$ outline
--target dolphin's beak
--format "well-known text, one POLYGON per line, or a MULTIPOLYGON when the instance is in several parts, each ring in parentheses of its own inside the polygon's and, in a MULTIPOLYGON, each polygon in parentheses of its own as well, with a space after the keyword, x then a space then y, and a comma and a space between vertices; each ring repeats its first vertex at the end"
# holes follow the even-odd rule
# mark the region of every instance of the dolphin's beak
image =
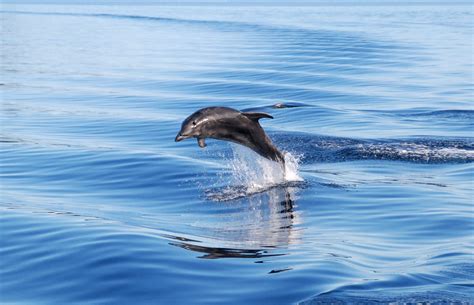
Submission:
POLYGON ((182 136, 181 133, 178 133, 175 139, 175 142, 178 142, 183 140, 187 137, 182 136))

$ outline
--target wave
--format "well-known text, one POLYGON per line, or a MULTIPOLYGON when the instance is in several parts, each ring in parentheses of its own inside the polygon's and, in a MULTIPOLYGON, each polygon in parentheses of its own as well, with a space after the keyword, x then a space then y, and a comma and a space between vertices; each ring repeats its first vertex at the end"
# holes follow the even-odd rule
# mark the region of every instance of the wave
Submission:
POLYGON ((350 57, 356 56, 360 60, 376 61, 381 60, 378 64, 389 64, 392 62, 387 59, 387 51, 393 52, 400 51, 397 55, 401 58, 405 58, 405 53, 407 49, 414 49, 410 46, 393 44, 388 41, 379 42, 369 41, 362 36, 355 35, 340 31, 334 30, 308 29, 310 28, 273 26, 268 24, 226 20, 211 20, 154 16, 105 13, 80 13, 58 12, 43 12, 12 10, 1 10, 0 13, 13 14, 33 15, 56 16, 89 17, 129 20, 167 22, 185 24, 209 26, 215 26, 221 30, 246 30, 260 33, 266 36, 275 32, 273 37, 280 46, 279 50, 272 50, 272 54, 279 54, 284 55, 291 51, 291 55, 304 56, 318 54, 321 52, 321 46, 323 46, 325 51, 342 56, 350 63, 350 57), (281 32, 294 36, 290 43, 284 43, 281 39, 281 32))
POLYGON ((14 14, 33 15, 56 16, 65 16, 88 17, 95 17, 110 18, 121 19, 144 20, 161 21, 184 22, 196 22, 211 23, 212 21, 185 19, 170 18, 164 17, 145 16, 139 15, 114 14, 102 13, 78 13, 56 12, 44 12, 22 11, 0 11, 2 13, 14 14))
POLYGON ((312 299, 299 302, 298 305, 313 305, 346 304, 368 304, 366 305, 377 304, 456 304, 460 305, 465 304, 471 304, 472 298, 469 294, 465 293, 439 292, 431 291, 423 293, 413 293, 401 294, 397 296, 381 296, 376 294, 379 292, 373 292, 372 290, 373 296, 339 295, 334 296, 330 295, 326 296, 319 296, 312 299))
MULTIPOLYGON (((242 112, 259 111, 275 109, 293 108, 308 107, 316 107, 316 106, 308 104, 296 102, 279 102, 274 104, 256 107, 246 108, 241 110, 242 112)), ((322 108, 320 107, 319 107, 317 108, 322 108)))
POLYGON ((23 11, 13 11, 0 11, 0 13, 16 14, 33 15, 56 16, 88 17, 105 18, 118 19, 142 21, 150 21, 169 22, 185 24, 200 25, 210 25, 222 27, 225 26, 229 26, 234 27, 238 26, 239 28, 244 27, 254 29, 266 28, 265 26, 256 24, 241 22, 234 21, 214 20, 208 20, 190 19, 166 17, 155 16, 137 15, 120 14, 104 13, 79 13, 57 12, 45 12, 23 11))
POLYGON ((439 138, 427 137, 404 139, 391 139, 387 140, 383 139, 361 139, 343 138, 313 135, 297 133, 289 134, 275 134, 274 137, 277 144, 284 149, 302 156, 301 159, 303 163, 324 162, 337 162, 367 160, 376 160, 399 161, 430 164, 433 163, 465 163, 474 162, 474 138, 439 138))
MULTIPOLYGON (((301 305, 332 304, 421 304, 471 304, 473 300, 472 293, 472 275, 473 265, 464 263, 452 267, 438 274, 434 275, 430 273, 409 273, 401 275, 394 275, 385 279, 367 279, 361 282, 344 285, 297 303, 301 305), (450 291, 434 286, 439 283, 444 283, 445 287, 451 287, 450 291), (383 290, 383 294, 378 293, 383 290)), ((466 257, 470 254, 466 253, 466 257)))
POLYGON ((410 116, 421 117, 430 117, 448 119, 462 119, 473 120, 474 118, 474 110, 440 110, 436 111, 431 111, 415 113, 410 116))

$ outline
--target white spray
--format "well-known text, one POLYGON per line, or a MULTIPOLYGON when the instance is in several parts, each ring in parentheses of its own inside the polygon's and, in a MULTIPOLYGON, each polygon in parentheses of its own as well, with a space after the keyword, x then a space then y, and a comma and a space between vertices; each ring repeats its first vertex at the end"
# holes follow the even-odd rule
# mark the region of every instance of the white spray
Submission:
POLYGON ((232 184, 242 186, 246 188, 246 193, 249 194, 260 192, 272 187, 290 182, 299 181, 304 181, 298 174, 298 160, 291 153, 287 152, 284 153, 285 161, 285 168, 283 169, 282 165, 276 162, 267 159, 260 156, 248 148, 237 144, 232 144, 233 158, 231 161, 232 175, 232 184))

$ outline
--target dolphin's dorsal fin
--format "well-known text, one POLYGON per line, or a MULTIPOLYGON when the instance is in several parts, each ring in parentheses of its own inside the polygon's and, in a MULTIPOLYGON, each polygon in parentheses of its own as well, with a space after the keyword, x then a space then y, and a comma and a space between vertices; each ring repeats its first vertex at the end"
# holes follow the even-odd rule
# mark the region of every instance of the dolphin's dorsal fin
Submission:
POLYGON ((270 115, 266 113, 254 112, 243 112, 242 114, 249 118, 249 119, 253 121, 257 121, 262 118, 268 118, 273 119, 273 116, 270 115))

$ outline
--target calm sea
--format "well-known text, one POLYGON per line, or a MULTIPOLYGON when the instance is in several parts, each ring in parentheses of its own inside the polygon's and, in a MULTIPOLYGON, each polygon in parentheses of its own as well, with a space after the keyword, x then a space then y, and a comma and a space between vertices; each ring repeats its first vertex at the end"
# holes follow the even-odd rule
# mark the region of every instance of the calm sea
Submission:
POLYGON ((2 55, 1 87, 0 302, 11 304, 301 304, 414 302, 474 302, 473 291, 474 268, 473 173, 474 156, 473 7, 469 5, 379 6, 217 6, 5 5, 0 8, 2 55), (248 149, 210 139, 207 148, 201 150, 194 139, 178 143, 173 141, 183 119, 199 108, 216 105, 269 113, 276 118, 260 121, 271 138, 292 160, 292 178, 285 180, 271 162, 262 159, 248 149))

